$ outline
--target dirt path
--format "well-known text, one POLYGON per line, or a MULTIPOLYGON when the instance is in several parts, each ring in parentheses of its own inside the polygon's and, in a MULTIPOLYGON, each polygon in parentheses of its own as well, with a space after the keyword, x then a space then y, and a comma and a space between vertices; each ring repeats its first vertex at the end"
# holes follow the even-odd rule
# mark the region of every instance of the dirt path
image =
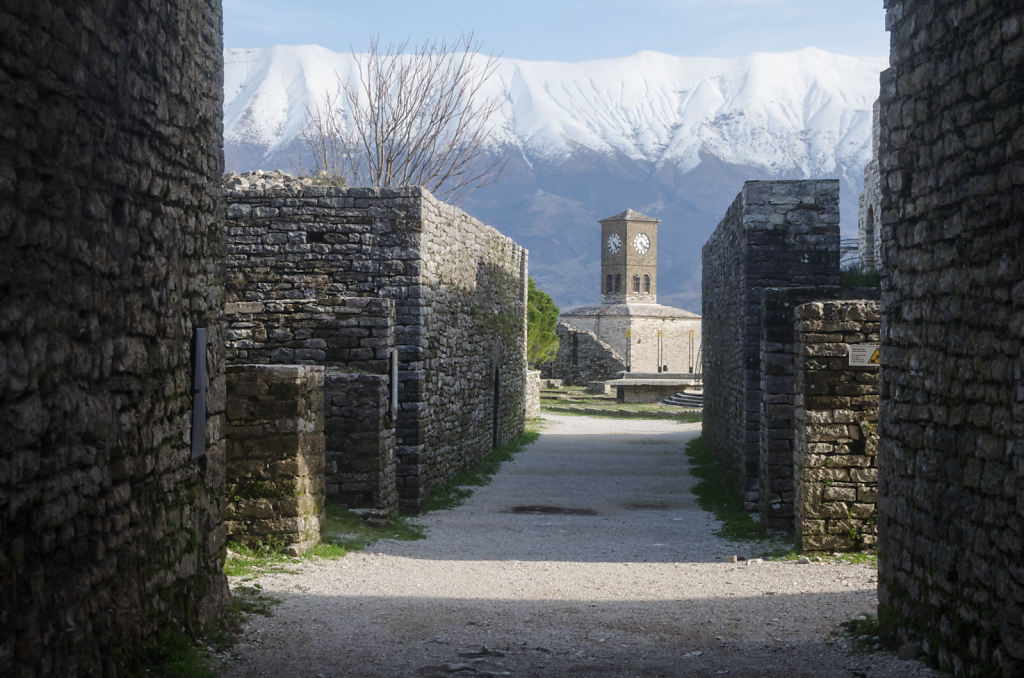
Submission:
POLYGON ((728 555, 751 556, 747 549, 714 536, 717 521, 697 507, 682 446, 699 432, 699 424, 550 415, 542 436, 460 507, 426 516, 427 540, 381 543, 367 552, 304 566, 300 574, 263 575, 263 590, 284 600, 269 618, 255 616, 223 671, 225 676, 748 676, 928 676, 929 671, 886 655, 849 655, 846 642, 828 639, 838 622, 875 609, 875 572, 867 566, 823 563, 725 562, 728 555))

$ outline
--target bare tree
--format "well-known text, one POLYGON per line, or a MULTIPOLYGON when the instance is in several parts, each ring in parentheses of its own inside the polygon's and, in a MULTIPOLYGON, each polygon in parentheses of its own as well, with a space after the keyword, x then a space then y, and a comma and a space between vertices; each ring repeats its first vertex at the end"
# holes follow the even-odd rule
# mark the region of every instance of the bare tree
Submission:
POLYGON ((501 97, 485 97, 484 86, 499 64, 495 55, 481 55, 471 33, 453 42, 430 40, 408 51, 409 43, 381 46, 378 38, 373 38, 366 54, 354 54, 359 81, 339 79, 337 94, 326 94, 318 105, 308 110, 302 137, 313 158, 315 171, 330 177, 340 177, 352 185, 382 187, 421 185, 448 202, 457 202, 468 192, 497 179, 505 163, 501 154, 489 154, 487 146, 491 118, 501 106, 501 97))

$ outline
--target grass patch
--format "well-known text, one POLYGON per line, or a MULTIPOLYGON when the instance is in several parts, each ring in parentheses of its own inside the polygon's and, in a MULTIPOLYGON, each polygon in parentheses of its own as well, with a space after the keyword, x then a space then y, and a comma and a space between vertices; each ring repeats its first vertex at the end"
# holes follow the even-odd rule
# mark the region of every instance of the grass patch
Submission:
POLYGON ((804 556, 796 550, 792 548, 788 548, 781 546, 776 548, 769 549, 761 553, 761 557, 780 562, 792 562, 798 560, 804 556))
POLYGON ((545 411, 573 415, 616 418, 621 417, 641 419, 672 419, 687 423, 698 422, 702 420, 701 412, 686 411, 679 407, 660 403, 621 403, 614 396, 587 394, 584 387, 564 387, 557 390, 549 389, 542 394, 541 405, 545 411))
POLYGON ((235 543, 229 544, 229 554, 225 561, 224 572, 229 576, 237 577, 254 576, 271 572, 298 573, 296 566, 313 558, 338 559, 354 551, 359 551, 382 539, 412 540, 425 538, 424 528, 403 516, 397 516, 383 526, 370 525, 354 512, 343 507, 329 505, 325 508, 326 518, 322 528, 322 541, 300 557, 284 554, 279 544, 249 546, 235 543))
POLYGON ((264 593, 259 584, 235 587, 231 594, 231 598, 218 618, 199 631, 195 640, 186 632, 162 629, 146 646, 129 666, 125 667, 125 674, 131 678, 213 678, 218 674, 214 667, 213 653, 227 651, 234 645, 247 618, 253 614, 270 615, 272 606, 282 601, 264 593))
POLYGON ((457 506, 472 494, 471 486, 483 486, 488 484, 503 462, 511 460, 513 456, 538 438, 540 434, 532 425, 525 432, 513 440, 495 448, 473 466, 459 472, 444 484, 433 488, 421 504, 421 512, 427 512, 457 506))
POLYGON ((703 439, 699 437, 692 440, 687 444, 686 453, 690 460, 692 473, 700 480, 693 490, 701 507, 710 512, 723 522, 723 526, 716 534, 731 541, 759 541, 767 539, 768 535, 763 525, 754 519, 744 508, 739 494, 729 482, 729 477, 703 439))
POLYGON ((296 573, 299 571, 292 566, 302 562, 302 558, 284 554, 279 548, 272 545, 257 544, 252 546, 236 543, 228 543, 229 551, 224 563, 224 571, 227 576, 238 577, 274 572, 296 573))
POLYGON ((412 540, 425 539, 425 529, 404 516, 396 516, 383 526, 372 526, 352 511, 339 507, 327 505, 326 510, 326 520, 323 527, 323 541, 310 551, 308 555, 331 558, 341 557, 349 552, 362 550, 368 546, 382 539, 403 540, 412 540))
POLYGON ((125 674, 131 678, 136 678, 144 676, 154 678, 215 678, 216 674, 212 667, 212 661, 208 651, 202 646, 196 644, 188 634, 179 631, 161 630, 156 636, 143 650, 132 665, 125 668, 125 674))
POLYGON ((608 418, 652 419, 663 420, 671 419, 686 423, 702 422, 702 415, 694 412, 676 412, 654 409, 641 409, 641 406, 631 404, 623 407, 612 407, 601 405, 574 406, 570 404, 561 403, 548 405, 542 404, 542 408, 548 412, 577 416, 608 418))
POLYGON ((837 553, 832 555, 831 559, 838 562, 842 562, 854 564, 868 565, 877 570, 878 564, 878 560, 877 551, 872 549, 858 552, 837 553))
POLYGON ((896 646, 885 641, 880 631, 879 620, 871 614, 865 613, 857 617, 840 623, 840 627, 849 638, 855 650, 862 652, 873 652, 885 649, 890 650, 895 650, 896 646))
MULTIPOLYGON (((731 475, 722 466, 702 438, 698 437, 687 443, 686 453, 691 462, 691 473, 700 480, 693 490, 702 509, 712 513, 724 524, 716 534, 731 541, 745 541, 760 542, 766 547, 760 556, 779 561, 794 561, 806 555, 793 548, 792 534, 786 535, 784 539, 774 532, 770 534, 763 525, 744 509, 740 494, 731 483, 731 475)), ((873 548, 857 552, 837 553, 821 557, 834 562, 868 565, 877 569, 877 553, 873 548)))

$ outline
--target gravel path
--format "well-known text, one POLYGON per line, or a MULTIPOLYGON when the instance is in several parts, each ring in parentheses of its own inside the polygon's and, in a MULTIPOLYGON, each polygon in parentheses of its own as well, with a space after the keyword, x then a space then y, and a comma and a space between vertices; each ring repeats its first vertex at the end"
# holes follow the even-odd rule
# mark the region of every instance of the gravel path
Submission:
POLYGON ((424 516, 427 540, 385 543, 339 560, 310 562, 297 574, 262 575, 262 590, 283 599, 270 617, 253 617, 223 670, 225 676, 654 676, 919 677, 939 675, 886 654, 851 655, 846 641, 829 638, 839 622, 876 609, 875 571, 867 566, 823 563, 725 562, 730 555, 751 557, 750 548, 714 537, 717 520, 697 507, 682 446, 700 432, 700 424, 549 415, 541 436, 460 507, 424 516))

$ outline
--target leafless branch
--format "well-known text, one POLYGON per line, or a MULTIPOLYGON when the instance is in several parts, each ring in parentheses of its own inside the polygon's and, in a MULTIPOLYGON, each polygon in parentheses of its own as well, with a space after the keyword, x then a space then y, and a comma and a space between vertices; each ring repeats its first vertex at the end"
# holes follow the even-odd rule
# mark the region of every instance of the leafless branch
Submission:
POLYGON ((338 95, 325 94, 320 104, 307 112, 303 138, 318 172, 342 176, 353 185, 381 187, 408 185, 422 185, 440 198, 456 203, 470 191, 497 179, 506 162, 500 153, 487 153, 491 117, 500 109, 501 97, 485 97, 484 87, 497 68, 498 60, 494 55, 483 56, 471 33, 453 41, 429 41, 409 49, 409 41, 382 46, 378 38, 373 38, 365 55, 353 52, 359 81, 338 81, 338 95))

